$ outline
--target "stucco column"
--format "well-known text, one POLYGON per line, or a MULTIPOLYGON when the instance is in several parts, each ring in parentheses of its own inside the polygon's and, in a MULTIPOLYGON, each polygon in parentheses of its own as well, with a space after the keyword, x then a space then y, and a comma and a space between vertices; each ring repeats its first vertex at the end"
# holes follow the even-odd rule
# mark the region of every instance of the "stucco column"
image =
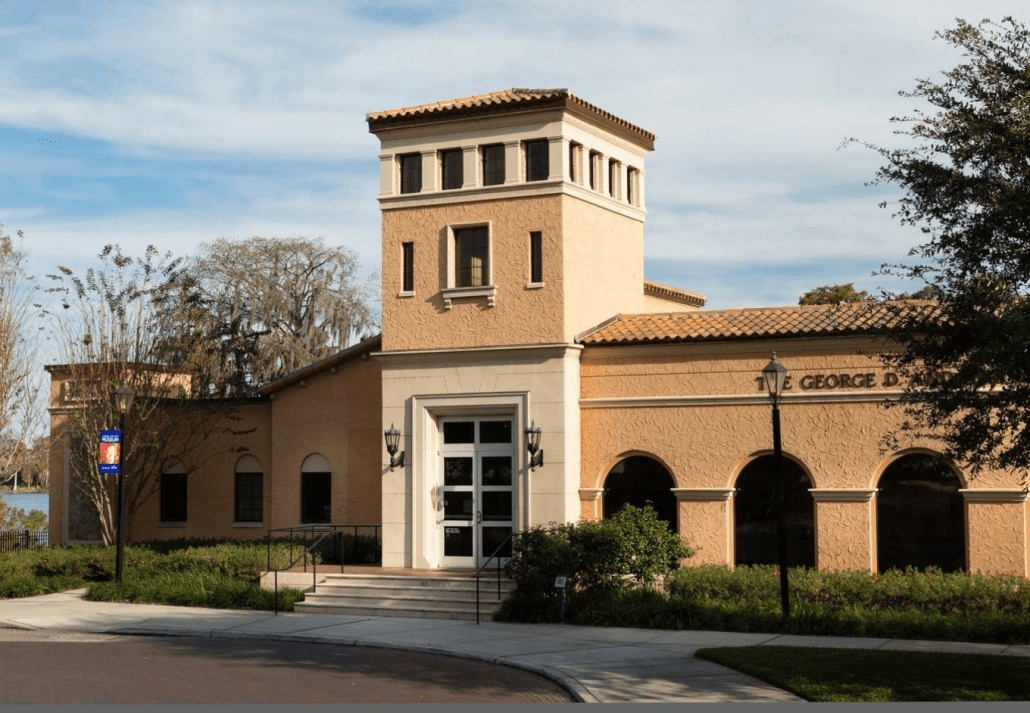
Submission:
POLYGON ((694 556, 685 562, 690 565, 717 565, 734 566, 733 537, 732 488, 672 488, 673 492, 678 499, 679 533, 685 544, 695 552, 694 556))
POLYGON ((568 176, 565 175, 566 165, 565 158, 568 154, 569 139, 560 137, 552 137, 548 139, 548 149, 549 153, 548 158, 549 173, 548 180, 568 180, 568 176))
POLYGON ((393 154, 380 154, 380 188, 379 197, 389 196, 395 194, 395 177, 396 173, 395 166, 395 160, 393 154))
POLYGON ((440 189, 439 180, 439 172, 437 168, 437 152, 433 150, 421 152, 422 174, 422 182, 421 191, 435 191, 440 189))
POLYGON ((475 145, 462 147, 462 159, 463 179, 462 188, 471 188, 480 186, 481 174, 479 146, 475 145))
POLYGON ((505 184, 513 184, 521 182, 522 178, 521 144, 520 140, 504 141, 505 171, 505 184))
POLYGON ((875 489, 849 489, 811 488, 810 492, 814 500, 815 510, 814 514, 816 537, 816 568, 821 571, 876 571, 876 563, 875 489))
POLYGON ((1028 577, 1028 550, 1030 535, 1027 530, 1028 506, 1028 493, 1021 489, 996 489, 974 488, 959 490, 965 501, 967 553, 967 567, 969 572, 987 575, 1003 574, 1015 574, 1022 577, 1028 577))
POLYGON ((599 509, 604 488, 580 488, 579 492, 581 507, 580 519, 586 521, 595 521, 601 519, 601 513, 599 509))

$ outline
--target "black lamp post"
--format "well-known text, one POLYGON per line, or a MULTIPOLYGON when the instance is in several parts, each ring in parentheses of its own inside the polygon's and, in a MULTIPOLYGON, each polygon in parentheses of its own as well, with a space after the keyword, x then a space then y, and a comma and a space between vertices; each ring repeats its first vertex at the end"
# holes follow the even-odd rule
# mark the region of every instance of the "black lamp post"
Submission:
POLYGON ((123 383, 115 391, 116 405, 120 415, 119 422, 120 439, 118 458, 118 490, 116 516, 117 520, 116 537, 116 564, 115 581, 120 584, 122 580, 125 534, 124 513, 125 487, 125 475, 123 465, 123 456, 126 443, 125 434, 126 415, 131 407, 135 395, 132 388, 123 383))
POLYGON ((787 533, 785 487, 781 465, 782 453, 779 404, 785 385, 787 369, 777 360, 774 352, 768 365, 761 370, 772 405, 772 424, 774 448, 773 463, 773 472, 776 490, 778 520, 777 525, 778 551, 782 613, 784 618, 790 617, 787 533))

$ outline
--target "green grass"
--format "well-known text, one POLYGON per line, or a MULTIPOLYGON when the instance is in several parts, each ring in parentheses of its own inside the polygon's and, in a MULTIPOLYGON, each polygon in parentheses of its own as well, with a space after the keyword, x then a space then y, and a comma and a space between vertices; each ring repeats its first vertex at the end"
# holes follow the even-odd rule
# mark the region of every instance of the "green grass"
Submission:
MULTIPOLYGON (((185 541, 138 543, 125 547, 123 583, 114 584, 115 547, 85 546, 36 548, 0 554, 0 598, 27 597, 81 588, 89 588, 88 599, 104 601, 127 601, 231 609, 273 610, 275 603, 274 594, 261 588, 255 581, 266 565, 267 550, 264 542, 185 541)), ((279 609, 291 611, 295 602, 303 600, 303 593, 296 589, 279 587, 279 609)), ((289 561, 289 545, 284 543, 273 543, 271 556, 273 567, 284 567, 289 561)))
POLYGON ((949 701, 1030 701, 1030 658, 1005 656, 767 646, 702 649, 695 653, 697 657, 734 669, 793 693, 810 701, 822 702, 949 701))

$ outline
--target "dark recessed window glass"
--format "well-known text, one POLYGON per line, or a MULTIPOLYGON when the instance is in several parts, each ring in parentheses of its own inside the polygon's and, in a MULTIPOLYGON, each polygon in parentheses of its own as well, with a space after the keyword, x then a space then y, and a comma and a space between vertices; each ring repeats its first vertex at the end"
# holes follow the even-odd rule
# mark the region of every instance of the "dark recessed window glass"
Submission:
MULTIPOLYGON (((736 480, 734 498, 734 528, 736 565, 764 565, 775 564, 779 561, 777 532, 776 491, 776 479, 773 473, 773 456, 760 456, 745 467, 736 480)), ((788 562, 790 567, 815 567, 814 500, 809 490, 811 484, 804 470, 794 461, 784 457, 781 465, 783 476, 787 509, 788 562)))
POLYGON ((446 526, 444 529, 444 555, 450 557, 471 557, 473 554, 473 536, 474 528, 470 527, 462 527, 446 526))
POLYGON ((449 444, 461 444, 474 443, 474 433, 475 423, 471 421, 466 422, 445 422, 443 425, 444 443, 449 444))
POLYGON ((462 187, 463 183, 463 157, 461 149, 451 150, 441 151, 439 155, 440 157, 442 188, 446 190, 458 189, 462 187))
POLYGON ((513 495, 511 489, 507 489, 502 491, 486 491, 482 493, 482 519, 485 521, 512 521, 512 499, 513 495))
POLYGON ((489 269, 489 244, 488 231, 486 227, 455 230, 455 287, 467 287, 488 285, 490 280, 489 269))
POLYGON ((487 486, 510 486, 512 483, 512 456, 488 456, 482 458, 482 485, 487 486))
POLYGON ((401 186, 401 194, 420 192, 422 187, 422 158, 420 154, 409 154, 400 156, 401 186))
POLYGON ((667 522, 672 532, 678 532, 678 507, 676 497, 671 488, 676 487, 675 482, 668 470, 655 460, 644 456, 631 456, 615 465, 605 479, 602 509, 603 517, 607 519, 619 512, 627 503, 640 509, 649 504, 655 511, 658 519, 667 522))
POLYGON ((160 522, 187 522, 187 473, 162 473, 160 487, 160 522))
POLYGON ((526 181, 542 181, 547 179, 549 174, 549 161, 548 140, 526 141, 524 145, 525 151, 525 158, 526 164, 525 169, 526 181))
POLYGON ((446 491, 443 493, 444 503, 444 520, 472 520, 474 515, 474 510, 473 493, 465 491, 446 491))
POLYGON ((411 293, 414 289, 413 262, 413 242, 404 242, 402 246, 402 291, 411 293))
POLYGON ((530 281, 533 283, 543 283, 542 254, 542 233, 538 231, 534 231, 530 233, 530 259, 531 263, 530 268, 530 281))
POLYGON ((235 481, 235 522, 263 522, 263 473, 236 473, 235 481))
POLYGON ((618 188, 619 168, 620 164, 618 162, 610 160, 608 165, 609 181, 609 195, 614 198, 618 198, 618 188))
POLYGON ((322 524, 331 522, 331 474, 324 472, 303 472, 302 477, 302 485, 301 520, 302 524, 322 524))
POLYGON ((505 150, 503 145, 499 145, 482 146, 483 180, 483 186, 496 185, 503 184, 505 179, 505 150))
POLYGON ((480 421, 480 443, 512 443, 512 422, 507 420, 501 421, 480 421))
POLYGON ((470 457, 446 457, 444 460, 444 485, 451 486, 459 486, 466 485, 471 486, 473 483, 473 459, 470 457))
POLYGON ((512 553, 512 547, 511 542, 508 538, 512 532, 512 527, 487 527, 485 526, 481 528, 482 534, 482 555, 486 557, 492 557, 495 552, 502 557, 510 557, 512 553), (501 548, 499 552, 497 548, 501 548))

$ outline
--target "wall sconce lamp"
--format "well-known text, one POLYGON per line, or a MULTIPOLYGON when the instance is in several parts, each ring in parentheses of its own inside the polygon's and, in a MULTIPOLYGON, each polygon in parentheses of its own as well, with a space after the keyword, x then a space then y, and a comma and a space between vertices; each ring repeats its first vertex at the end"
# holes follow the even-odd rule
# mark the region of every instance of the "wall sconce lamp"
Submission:
POLYGON ((530 456, 529 466, 531 470, 544 464, 543 457, 543 451, 539 449, 541 430, 539 427, 535 427, 535 421, 530 426, 525 429, 526 441, 526 446, 530 456))
POLYGON ((404 467, 404 453, 402 450, 399 456, 397 455, 401 436, 400 432, 391 423, 391 428, 384 432, 387 450, 391 458, 389 465, 391 472, 397 467, 404 467))

